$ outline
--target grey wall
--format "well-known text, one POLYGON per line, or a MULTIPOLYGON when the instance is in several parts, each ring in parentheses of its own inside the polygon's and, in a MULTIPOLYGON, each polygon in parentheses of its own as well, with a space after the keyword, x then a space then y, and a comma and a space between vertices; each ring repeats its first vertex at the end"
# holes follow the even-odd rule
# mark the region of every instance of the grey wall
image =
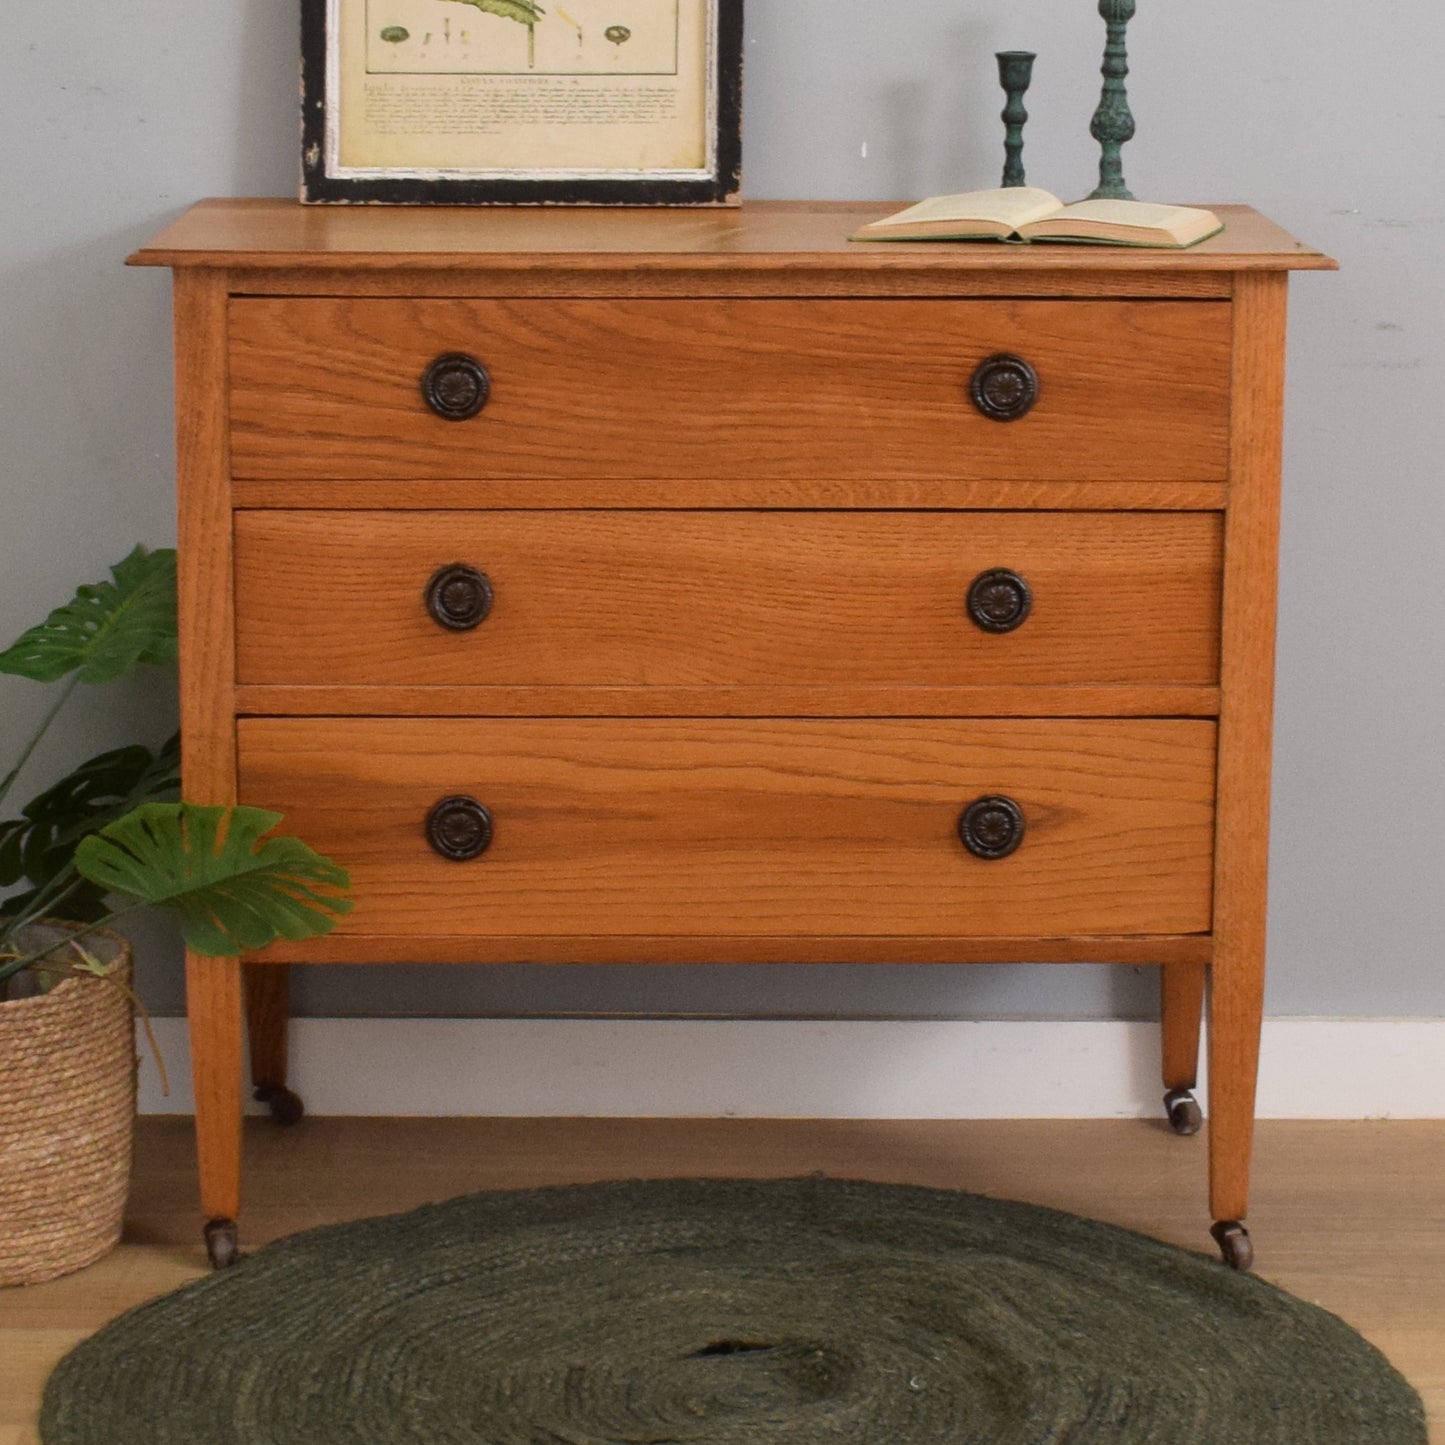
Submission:
MULTIPOLYGON (((1343 262, 1342 273, 1294 281, 1282 590, 1269 1008, 1275 1014, 1442 1015, 1445 831, 1439 639, 1445 608, 1437 560, 1445 530, 1445 386, 1445 84, 1445 11, 1433 0, 1384 0, 1362 17, 1339 0, 1218 0, 1186 6, 1145 0, 1131 31, 1138 138, 1126 151, 1128 180, 1141 197, 1250 202, 1343 262)), ((173 541, 168 276, 122 269, 125 253, 202 195, 293 193, 296 30, 293 0, 159 0, 142 6, 9 0, 0 63, 0 625, 4 643, 139 541, 173 541)), ((1027 152, 1030 180, 1071 196, 1090 187, 1095 153, 1087 136, 1103 32, 1092 0, 912 0, 888 8, 845 0, 748 0, 744 187, 749 196, 901 199, 997 183, 1000 133, 993 50, 1039 50, 1027 152)), ((931 968, 316 970, 302 973, 300 1003, 310 1013, 574 1010, 1092 1016, 1148 1014, 1155 994, 1152 969, 931 968)), ((35 762, 36 785, 88 749, 165 735, 172 721, 172 680, 155 676, 93 693, 35 762)), ((162 1011, 180 1006, 179 955, 167 926, 150 924, 142 991, 162 1011)), ((0 678, 0 735, 17 737, 41 715, 43 688, 0 678)))

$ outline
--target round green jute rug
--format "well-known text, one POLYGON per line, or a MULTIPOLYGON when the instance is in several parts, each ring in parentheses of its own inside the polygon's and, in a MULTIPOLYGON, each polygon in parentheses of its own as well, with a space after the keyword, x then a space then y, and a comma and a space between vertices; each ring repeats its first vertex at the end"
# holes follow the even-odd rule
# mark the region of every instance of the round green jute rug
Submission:
POLYGON ((78 1347, 49 1379, 40 1424, 44 1445, 760 1445, 1043 1445, 1047 1442, 1184 1445, 1419 1445, 1427 1439, 1419 1398, 1381 1356, 1338 1318, 1216 1261, 1104 1225, 1032 1206, 928 1189, 815 1179, 639 1181, 477 1195, 395 1216, 309 1231, 129 1313, 78 1347))

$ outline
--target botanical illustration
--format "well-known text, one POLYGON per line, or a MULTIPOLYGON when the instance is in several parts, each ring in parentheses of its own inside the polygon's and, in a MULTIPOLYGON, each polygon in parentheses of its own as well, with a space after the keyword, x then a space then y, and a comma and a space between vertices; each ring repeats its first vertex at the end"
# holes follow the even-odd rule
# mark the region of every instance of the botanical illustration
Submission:
POLYGON ((545 12, 532 0, 449 0, 449 3, 458 3, 471 5, 482 11, 504 17, 525 25, 528 33, 528 68, 535 68, 535 27, 545 12))
POLYGON ((536 0, 367 0, 366 71, 373 75, 477 74, 618 75, 675 75, 678 69, 679 0, 567 0, 567 4, 536 0))

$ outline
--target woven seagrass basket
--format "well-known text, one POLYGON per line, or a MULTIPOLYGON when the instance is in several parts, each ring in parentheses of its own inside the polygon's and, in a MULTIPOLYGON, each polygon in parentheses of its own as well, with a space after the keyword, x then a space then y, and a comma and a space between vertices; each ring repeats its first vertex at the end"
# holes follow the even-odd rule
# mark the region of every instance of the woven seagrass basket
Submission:
MULTIPOLYGON (((130 1180, 137 1065, 130 987, 133 963, 128 942, 103 929, 86 937, 86 952, 110 966, 109 978, 69 978, 46 994, 0 1002, 0 1286, 36 1283, 78 1270, 101 1257, 118 1242, 130 1180)), ((37 924, 20 935, 20 946, 34 948, 66 940, 65 925, 37 924)))

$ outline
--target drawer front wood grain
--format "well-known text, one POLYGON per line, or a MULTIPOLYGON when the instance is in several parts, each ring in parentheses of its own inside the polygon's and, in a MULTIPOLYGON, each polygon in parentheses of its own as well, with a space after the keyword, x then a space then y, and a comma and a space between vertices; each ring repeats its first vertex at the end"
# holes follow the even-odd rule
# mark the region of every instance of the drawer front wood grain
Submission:
POLYGON ((1230 307, 1216 301, 647 301, 242 297, 230 306, 231 454, 235 477, 258 479, 865 479, 886 477, 1095 481, 1220 481, 1227 475, 1230 307), (1000 352, 1021 356, 1040 378, 1037 404, 1018 421, 992 421, 969 398, 970 379, 981 363, 1000 352), (436 415, 423 397, 422 376, 437 357, 458 353, 473 355, 488 373, 491 391, 480 413, 462 422, 436 415))
POLYGON ((1100 684, 1211 684, 1217 679, 1221 517, 1213 513, 496 512, 251 512, 237 513, 235 528, 238 676, 242 684, 421 686, 979 686, 1100 684), (425 603, 428 581, 459 562, 488 579, 491 609, 477 625, 459 629, 441 625, 425 603), (1027 614, 1009 631, 988 631, 970 611, 969 598, 1003 607, 1025 593, 1027 614), (1004 580, 990 595, 988 576, 1012 572, 1026 593, 1004 580))
POLYGON ((287 826, 352 870, 355 907, 341 927, 349 934, 486 935, 930 936, 1180 934, 1209 929, 1215 728, 1200 720, 772 721, 645 719, 418 720, 253 718, 238 723, 240 800, 284 812, 287 826), (467 863, 441 857, 426 840, 426 819, 439 800, 463 794, 477 800, 492 816, 491 846, 467 863), (958 833, 960 814, 975 799, 1002 795, 1016 801, 1026 823, 1022 843, 1006 856, 987 860, 967 852, 958 833))

